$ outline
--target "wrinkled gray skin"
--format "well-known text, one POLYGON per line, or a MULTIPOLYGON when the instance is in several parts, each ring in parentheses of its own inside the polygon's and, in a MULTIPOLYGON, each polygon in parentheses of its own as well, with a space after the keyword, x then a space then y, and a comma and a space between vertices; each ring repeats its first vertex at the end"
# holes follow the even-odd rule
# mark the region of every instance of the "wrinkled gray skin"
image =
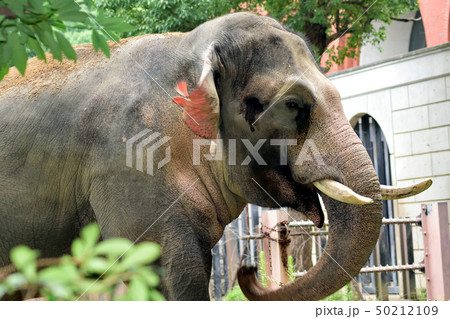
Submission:
MULTIPOLYGON (((331 294, 350 280, 367 260, 378 236, 381 218, 381 200, 378 180, 367 153, 345 118, 337 91, 316 66, 304 40, 297 35, 287 31, 275 20, 246 13, 237 13, 212 20, 186 34, 156 35, 128 40, 120 49, 113 48, 110 60, 83 47, 78 47, 79 61, 63 70, 31 60, 25 81, 12 73, 0 85, 0 266, 9 264, 9 250, 20 243, 40 250, 42 257, 57 256, 69 252, 71 242, 86 223, 96 221, 100 225, 102 238, 123 237, 157 242, 162 245, 161 264, 164 268, 163 293, 171 300, 209 300, 208 289, 211 267, 211 249, 220 238, 225 226, 238 216, 246 203, 278 208, 278 204, 296 209, 320 223, 321 209, 311 182, 325 178, 337 180, 362 195, 376 199, 374 205, 358 206, 341 203, 323 195, 331 226, 326 255, 301 279, 277 292, 267 292, 255 282, 252 270, 245 268, 238 273, 241 287, 250 299, 315 300, 331 294), (218 129, 225 142, 224 155, 227 159, 228 138, 249 139, 254 145, 258 139, 283 138, 298 139, 298 146, 289 146, 288 166, 279 165, 279 148, 265 143, 259 152, 269 165, 258 166, 253 159, 249 166, 228 166, 225 161, 202 161, 202 166, 192 164, 192 140, 197 137, 184 122, 182 109, 171 101, 171 97, 179 95, 174 89, 178 81, 187 81, 190 92, 198 83, 203 66, 202 58, 213 42, 212 64, 216 90, 221 103, 218 129), (171 145, 172 160, 152 177, 125 165, 125 141, 147 127, 172 138, 165 146, 171 145), (321 152, 325 166, 309 160, 300 166, 294 162, 306 137, 313 140, 321 152), (291 84, 289 90, 255 123, 253 133, 249 123, 264 110, 291 84), (286 101, 295 101, 299 107, 288 108, 286 101), (269 197, 260 186, 274 198, 269 197)), ((237 164, 248 155, 242 143, 237 143, 237 164)), ((164 158, 164 146, 156 155, 155 163, 164 158)))

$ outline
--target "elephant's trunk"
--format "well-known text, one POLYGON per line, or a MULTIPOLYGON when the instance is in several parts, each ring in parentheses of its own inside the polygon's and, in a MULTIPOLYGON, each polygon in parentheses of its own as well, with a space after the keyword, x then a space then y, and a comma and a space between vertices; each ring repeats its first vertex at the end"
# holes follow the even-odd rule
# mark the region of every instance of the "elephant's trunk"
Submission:
MULTIPOLYGON (((329 232, 327 244, 320 259, 315 266, 293 283, 276 290, 270 290, 261 286, 255 277, 255 269, 247 268, 240 268, 238 275, 239 283, 244 294, 251 300, 320 300, 333 293, 342 287, 357 275, 368 259, 377 241, 380 231, 382 215, 382 203, 379 183, 371 161, 367 153, 349 125, 347 129, 341 130, 342 134, 336 138, 329 138, 327 144, 342 145, 343 151, 337 156, 326 158, 326 162, 342 173, 340 182, 344 183, 357 193, 375 200, 372 204, 362 205, 347 204, 333 199, 323 194, 322 195, 329 219, 329 232)), ((310 172, 300 172, 304 176, 314 174, 310 172)), ((316 181, 308 181, 312 183, 316 181)))
POLYGON ((241 268, 238 275, 239 283, 244 294, 251 300, 320 300, 335 292, 355 277, 368 259, 377 241, 381 223, 381 216, 378 211, 357 211, 361 209, 350 208, 348 204, 338 203, 333 200, 326 200, 330 208, 328 212, 330 227, 328 241, 322 256, 316 265, 294 283, 283 287, 277 290, 270 291, 259 284, 254 273, 254 269, 241 268))

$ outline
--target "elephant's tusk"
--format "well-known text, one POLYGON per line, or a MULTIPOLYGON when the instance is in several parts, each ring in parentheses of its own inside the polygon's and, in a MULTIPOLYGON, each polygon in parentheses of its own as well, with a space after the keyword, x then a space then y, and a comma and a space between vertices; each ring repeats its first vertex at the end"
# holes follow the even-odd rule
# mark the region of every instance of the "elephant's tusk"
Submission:
POLYGON ((399 199, 408 197, 413 196, 422 192, 429 188, 432 184, 432 180, 428 179, 419 183, 406 186, 402 187, 392 186, 381 185, 381 194, 383 200, 388 200, 399 199))
POLYGON ((350 204, 363 205, 373 203, 372 199, 365 197, 356 193, 348 187, 336 181, 328 179, 324 179, 314 182, 313 181, 314 186, 322 192, 332 198, 339 201, 350 204))

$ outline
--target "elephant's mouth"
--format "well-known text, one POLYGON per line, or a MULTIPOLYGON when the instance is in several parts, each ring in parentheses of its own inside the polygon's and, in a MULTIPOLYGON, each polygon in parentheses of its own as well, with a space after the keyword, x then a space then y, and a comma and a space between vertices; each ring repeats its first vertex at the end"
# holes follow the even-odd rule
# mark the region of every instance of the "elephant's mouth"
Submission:
POLYGON ((298 195, 299 199, 298 203, 294 206, 292 208, 302 213, 307 216, 309 220, 310 220, 314 223, 316 227, 321 228, 324 223, 324 213, 319 198, 317 190, 311 185, 298 185, 296 191, 298 195))
MULTIPOLYGON (((317 227, 322 228, 324 221, 324 213, 318 197, 319 193, 322 197, 325 195, 337 201, 349 204, 358 205, 365 205, 374 203, 374 199, 360 195, 349 187, 335 180, 328 178, 321 178, 307 184, 295 182, 296 186, 296 191, 299 201, 293 208, 305 214, 317 227)), ((424 181, 403 187, 399 187, 380 185, 380 195, 382 200, 390 200, 403 198, 413 196, 427 190, 433 182, 429 179, 424 181)))
POLYGON ((299 203, 293 208, 298 211, 304 214, 314 223, 316 227, 321 228, 324 222, 324 213, 318 195, 324 196, 324 194, 336 200, 343 202, 360 205, 372 203, 372 199, 363 196, 356 193, 346 186, 336 181, 329 179, 321 179, 306 185, 298 185, 296 191, 299 197, 301 197, 299 203))
MULTIPOLYGON (((309 197, 309 201, 313 204, 307 208, 303 206, 301 211, 314 223, 316 227, 321 228, 324 222, 324 213, 318 197, 319 192, 323 197, 324 194, 338 201, 351 204, 362 205, 373 203, 373 199, 359 195, 348 187, 332 179, 320 179, 310 184, 306 187, 308 191, 302 190, 304 194, 309 197)), ((296 210, 300 210, 297 206, 296 210)))

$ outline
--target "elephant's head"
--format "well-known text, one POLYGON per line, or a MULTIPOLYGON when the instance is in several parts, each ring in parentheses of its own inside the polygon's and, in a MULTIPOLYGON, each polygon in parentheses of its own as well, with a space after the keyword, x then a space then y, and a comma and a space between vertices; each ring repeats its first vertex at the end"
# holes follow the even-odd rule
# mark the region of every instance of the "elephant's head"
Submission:
POLYGON ((324 217, 317 194, 321 195, 327 210, 330 225, 329 238, 323 256, 311 270, 294 283, 272 292, 258 284, 252 268, 242 268, 239 272, 239 282, 244 293, 251 300, 316 300, 326 297, 343 286, 353 278, 368 259, 379 235, 382 216, 382 198, 379 182, 368 154, 344 115, 339 94, 331 82, 324 76, 314 60, 304 39, 300 36, 287 30, 272 18, 240 13, 222 17, 204 24, 192 32, 181 46, 195 47, 196 74, 195 85, 189 93, 182 80, 178 84, 178 91, 187 98, 178 97, 173 100, 186 109, 185 121, 197 135, 212 139, 222 139, 223 145, 218 142, 215 152, 222 156, 222 160, 213 163, 219 167, 228 190, 241 200, 266 207, 290 207, 304 213, 318 226, 322 226, 324 217), (259 160, 253 155, 248 165, 249 145, 258 150, 259 160))

